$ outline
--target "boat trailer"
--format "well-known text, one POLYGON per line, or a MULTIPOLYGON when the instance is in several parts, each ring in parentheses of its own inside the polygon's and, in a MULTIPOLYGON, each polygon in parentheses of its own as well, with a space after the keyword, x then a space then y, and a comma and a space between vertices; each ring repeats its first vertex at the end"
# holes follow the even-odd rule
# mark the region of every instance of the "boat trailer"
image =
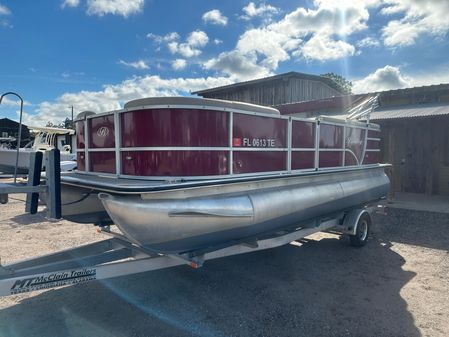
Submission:
POLYGON ((352 246, 361 246, 365 244, 368 236, 371 221, 370 214, 372 208, 365 207, 347 212, 342 212, 331 218, 317 219, 292 231, 282 231, 260 240, 256 239, 237 242, 231 246, 203 253, 198 252, 179 254, 162 254, 154 252, 131 242, 119 233, 112 232, 108 226, 97 230, 113 238, 46 255, 0 266, 0 296, 6 296, 69 285, 72 285, 155 270, 168 268, 181 265, 188 265, 193 268, 200 268, 205 261, 240 254, 258 251, 277 247, 291 243, 317 232, 331 230, 340 234, 346 234, 350 236, 352 246))
MULTIPOLYGON (((111 231, 110 226, 98 227, 98 231, 112 238, 61 251, 0 266, 0 296, 6 296, 76 284, 122 276, 183 265, 187 265, 193 268, 199 268, 208 260, 274 248, 294 242, 314 233, 322 231, 331 231, 348 236, 353 247, 366 245, 371 221, 370 214, 375 208, 367 205, 363 207, 345 210, 331 216, 313 219, 306 223, 299 224, 295 229, 279 231, 256 238, 248 238, 206 251, 196 251, 180 254, 163 254, 133 243, 121 234, 111 231)), ((41 171, 42 153, 37 152, 32 156, 28 184, 0 184, 1 203, 8 203, 8 193, 27 193, 27 201, 25 211, 32 214, 37 212, 39 193, 47 193, 47 218, 61 219, 59 150, 50 150, 47 154, 47 166, 46 185, 41 185, 41 171)))

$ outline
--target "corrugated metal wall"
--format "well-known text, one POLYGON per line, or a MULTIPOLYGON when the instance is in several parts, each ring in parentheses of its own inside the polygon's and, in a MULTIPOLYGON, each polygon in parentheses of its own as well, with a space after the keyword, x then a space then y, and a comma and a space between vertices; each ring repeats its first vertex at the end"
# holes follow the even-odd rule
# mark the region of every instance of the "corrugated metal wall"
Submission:
POLYGON ((319 99, 337 96, 341 96, 341 93, 326 84, 322 82, 311 80, 307 80, 296 78, 286 78, 267 83, 256 84, 247 87, 243 86, 215 92, 204 93, 203 97, 245 102, 269 106, 319 99))

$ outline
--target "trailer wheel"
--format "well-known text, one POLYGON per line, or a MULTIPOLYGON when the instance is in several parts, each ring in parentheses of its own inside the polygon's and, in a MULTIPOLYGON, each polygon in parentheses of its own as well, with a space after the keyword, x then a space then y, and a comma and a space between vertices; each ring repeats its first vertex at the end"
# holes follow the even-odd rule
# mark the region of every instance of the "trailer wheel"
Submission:
POLYGON ((360 217, 357 223, 355 235, 351 235, 349 236, 350 240, 350 244, 355 247, 361 247, 365 245, 366 245, 369 236, 371 224, 372 222, 369 213, 365 212, 360 217))

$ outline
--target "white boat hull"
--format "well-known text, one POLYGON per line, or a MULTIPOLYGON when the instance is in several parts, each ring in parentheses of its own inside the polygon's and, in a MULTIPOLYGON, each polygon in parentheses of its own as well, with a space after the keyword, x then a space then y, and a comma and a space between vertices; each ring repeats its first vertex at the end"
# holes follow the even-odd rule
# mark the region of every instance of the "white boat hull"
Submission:
MULTIPOLYGON (((0 148, 0 172, 5 173, 13 173, 16 163, 17 150, 13 149, 6 149, 0 148)), ((29 169, 30 161, 30 155, 35 151, 32 149, 26 149, 22 148, 19 150, 18 167, 18 173, 27 173, 29 169)), ((74 154, 68 153, 61 153, 60 155, 61 161, 74 161, 75 159, 74 154)), ((45 151, 42 165, 44 169, 45 168, 45 151)))
MULTIPOLYGON (((14 172, 14 169, 16 162, 17 151, 14 149, 0 149, 0 171, 4 173, 10 173, 14 172)), ((30 154, 34 151, 25 149, 19 149, 18 170, 21 172, 27 172, 29 167, 30 154)))

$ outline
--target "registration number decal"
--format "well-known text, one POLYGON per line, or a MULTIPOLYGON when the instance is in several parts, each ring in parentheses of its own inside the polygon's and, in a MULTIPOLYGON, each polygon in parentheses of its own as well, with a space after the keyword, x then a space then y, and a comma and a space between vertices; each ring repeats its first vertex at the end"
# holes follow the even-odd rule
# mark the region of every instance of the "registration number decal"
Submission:
POLYGON ((266 138, 248 138, 244 137, 246 138, 233 138, 233 146, 236 147, 258 147, 267 148, 276 147, 275 140, 276 139, 266 138))

